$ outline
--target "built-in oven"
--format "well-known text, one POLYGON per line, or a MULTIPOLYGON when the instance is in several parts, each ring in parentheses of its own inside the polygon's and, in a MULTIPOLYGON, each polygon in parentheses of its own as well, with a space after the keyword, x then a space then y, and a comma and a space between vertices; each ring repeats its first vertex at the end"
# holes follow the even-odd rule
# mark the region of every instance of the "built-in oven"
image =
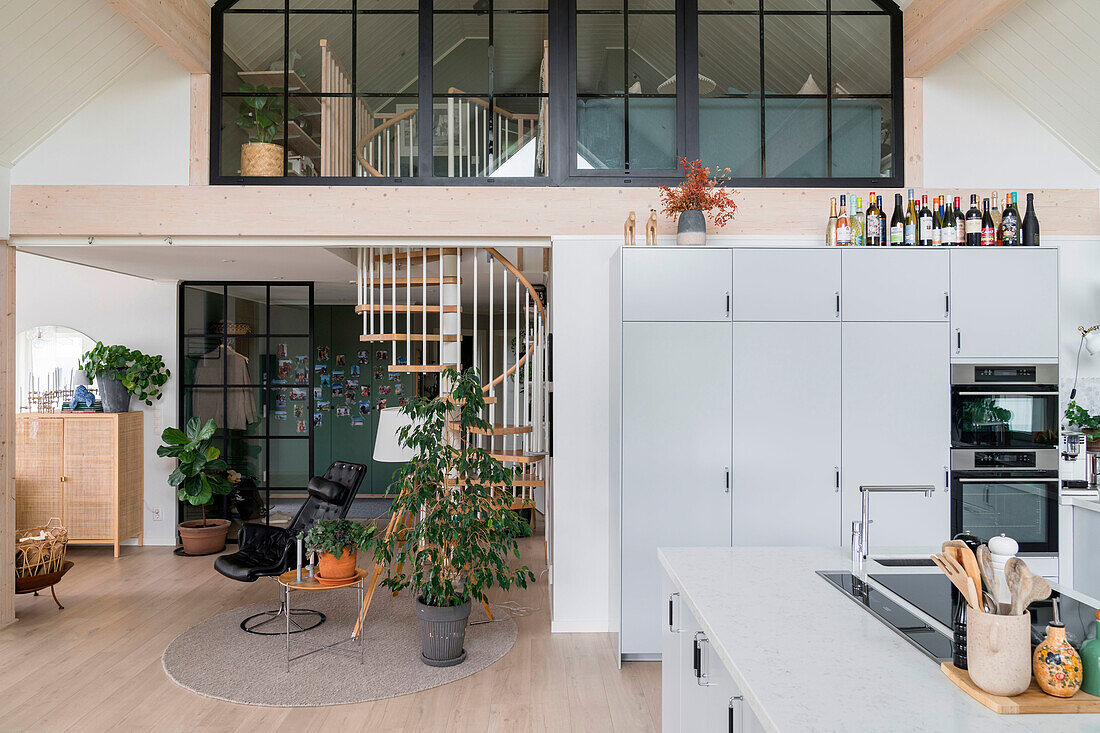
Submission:
POLYGON ((951 410, 952 414, 951 431, 952 447, 966 449, 1004 448, 1009 449, 1033 449, 1056 448, 1059 434, 1058 369, 1057 364, 1045 364, 1020 366, 953 364, 951 368, 952 388, 951 410))
POLYGON ((951 535, 965 531, 977 536, 984 542, 991 537, 1004 534, 1016 540, 1022 552, 1055 555, 1058 551, 1058 453, 1056 449, 953 449, 951 453, 951 535))

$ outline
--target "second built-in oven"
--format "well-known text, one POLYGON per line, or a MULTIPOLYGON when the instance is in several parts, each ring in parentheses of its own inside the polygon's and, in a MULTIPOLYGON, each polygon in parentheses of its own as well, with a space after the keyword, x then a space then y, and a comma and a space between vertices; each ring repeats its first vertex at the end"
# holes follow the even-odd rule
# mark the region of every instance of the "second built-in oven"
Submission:
POLYGON ((1056 364, 1027 365, 1023 366, 953 364, 951 368, 952 386, 951 413, 951 439, 953 449, 1033 449, 1056 448, 1058 441, 1058 368, 1056 364))
POLYGON ((1052 554, 1058 553, 1058 450, 1046 449, 1033 450, 1009 449, 984 450, 954 449, 951 458, 951 535, 965 531, 977 536, 984 542, 994 536, 1004 534, 1018 541, 1021 552, 1052 554))

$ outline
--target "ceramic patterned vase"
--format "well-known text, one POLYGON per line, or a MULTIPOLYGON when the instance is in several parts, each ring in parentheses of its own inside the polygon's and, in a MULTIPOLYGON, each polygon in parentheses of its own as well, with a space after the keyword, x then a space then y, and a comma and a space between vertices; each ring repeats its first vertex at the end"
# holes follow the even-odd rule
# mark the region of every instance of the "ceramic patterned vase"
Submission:
POLYGON ((1064 625, 1059 622, 1048 625, 1046 638, 1036 649, 1033 656, 1034 674, 1039 687, 1046 693, 1058 697, 1068 698, 1076 694, 1082 684, 1082 663, 1079 655, 1066 639, 1064 625))

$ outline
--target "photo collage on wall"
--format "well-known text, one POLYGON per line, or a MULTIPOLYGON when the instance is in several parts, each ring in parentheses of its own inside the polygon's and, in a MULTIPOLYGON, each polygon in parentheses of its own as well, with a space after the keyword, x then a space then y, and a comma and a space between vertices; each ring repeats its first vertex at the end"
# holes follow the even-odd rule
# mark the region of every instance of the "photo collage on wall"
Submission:
MULTIPOLYGON (((286 343, 277 343, 275 347, 276 375, 272 382, 276 388, 273 392, 273 403, 272 417, 275 421, 282 422, 294 420, 296 433, 305 434, 309 432, 307 418, 310 380, 308 355, 291 354, 286 343)), ((315 389, 314 396, 318 395, 315 389)))
MULTIPOLYGON (((320 427, 325 419, 324 412, 330 413, 329 419, 340 422, 346 419, 352 428, 362 427, 372 411, 380 411, 389 406, 405 406, 410 401, 400 373, 389 373, 386 366, 391 362, 389 349, 378 349, 373 352, 373 367, 371 350, 359 350, 354 355, 331 352, 330 346, 318 346, 313 368, 315 379, 313 391, 315 406, 313 421, 314 427, 320 427)), ((405 365, 406 359, 399 356, 397 363, 405 365)))

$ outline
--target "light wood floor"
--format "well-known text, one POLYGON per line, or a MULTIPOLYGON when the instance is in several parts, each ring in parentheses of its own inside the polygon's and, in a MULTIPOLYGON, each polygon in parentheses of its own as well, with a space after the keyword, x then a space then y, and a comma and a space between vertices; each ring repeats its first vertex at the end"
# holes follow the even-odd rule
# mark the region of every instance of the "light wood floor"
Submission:
POLYGON ((67 555, 76 564, 56 590, 66 610, 58 611, 49 595, 16 597, 17 622, 0 632, 0 731, 56 731, 69 730, 244 731, 261 730, 314 731, 353 730, 388 731, 656 731, 660 724, 660 666, 656 663, 634 663, 617 670, 606 634, 551 634, 542 534, 522 541, 522 558, 539 576, 535 586, 500 597, 539 610, 515 619, 520 633, 515 646, 501 661, 470 677, 426 692, 376 702, 316 708, 271 708, 240 705, 205 698, 176 686, 163 672, 160 655, 171 640, 187 628, 217 613, 264 599, 277 603, 274 582, 237 583, 213 571, 213 558, 183 558, 162 547, 123 547, 121 559, 113 559, 111 547, 71 546, 67 555))

